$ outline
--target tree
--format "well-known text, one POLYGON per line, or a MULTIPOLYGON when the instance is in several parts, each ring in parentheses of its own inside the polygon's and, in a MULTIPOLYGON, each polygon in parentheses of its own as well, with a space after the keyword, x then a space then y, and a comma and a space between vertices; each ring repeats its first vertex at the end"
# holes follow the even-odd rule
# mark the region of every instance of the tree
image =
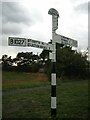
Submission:
POLYGON ((46 60, 47 59, 49 58, 49 51, 47 50, 43 50, 41 54, 40 55, 41 60, 42 58, 42 62, 43 64, 46 60))
MULTIPOLYGON (((56 67, 57 77, 61 77, 65 76, 69 77, 73 77, 76 78, 74 77, 84 78, 88 77, 86 68, 87 66, 87 57, 82 55, 83 54, 76 52, 78 51, 72 50, 72 48, 68 46, 68 48, 66 45, 66 47, 62 45, 58 44, 57 45, 56 54, 56 58, 57 62, 56 63, 56 67)), ((46 66, 45 70, 46 68, 46 71, 48 71, 49 74, 51 72, 47 70, 52 70, 51 69, 51 68, 50 64, 51 66, 50 61, 49 59, 46 63, 45 67, 46 66)))
POLYGON ((3 55, 2 58, 2 69, 5 70, 10 70, 11 66, 12 66, 13 62, 10 55, 8 58, 8 55, 3 55))
POLYGON ((39 63, 38 62, 39 56, 34 54, 31 52, 25 52, 27 53, 21 52, 22 53, 18 53, 16 57, 18 60, 17 66, 18 64, 18 69, 19 71, 32 72, 37 72, 39 68, 39 63))

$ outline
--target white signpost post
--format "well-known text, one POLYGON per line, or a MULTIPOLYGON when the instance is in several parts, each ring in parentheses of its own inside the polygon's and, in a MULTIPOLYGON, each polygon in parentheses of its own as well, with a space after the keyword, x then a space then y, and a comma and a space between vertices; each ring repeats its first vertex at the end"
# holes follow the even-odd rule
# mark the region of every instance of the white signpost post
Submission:
POLYGON ((63 45, 67 45, 77 47, 77 41, 73 40, 74 39, 67 38, 67 37, 56 34, 56 30, 58 29, 58 19, 59 15, 58 11, 53 8, 51 8, 48 12, 48 14, 52 15, 52 41, 53 49, 51 54, 50 55, 50 56, 52 60, 52 66, 51 81, 51 114, 52 116, 56 116, 56 110, 57 106, 56 101, 56 67, 55 69, 56 61, 56 43, 63 44, 63 45))
POLYGON ((9 37, 8 40, 8 45, 10 46, 14 46, 29 47, 34 47, 43 49, 48 50, 50 51, 49 58, 49 60, 50 58, 52 62, 52 66, 51 81, 51 114, 52 116, 56 116, 56 72, 55 68, 56 60, 56 43, 62 44, 68 46, 68 45, 71 46, 77 47, 77 41, 67 37, 60 35, 56 34, 56 30, 58 29, 58 19, 59 15, 58 11, 53 8, 51 8, 48 12, 48 14, 52 15, 52 43, 50 44, 51 43, 46 43, 44 42, 31 39, 24 38, 14 37, 9 37))

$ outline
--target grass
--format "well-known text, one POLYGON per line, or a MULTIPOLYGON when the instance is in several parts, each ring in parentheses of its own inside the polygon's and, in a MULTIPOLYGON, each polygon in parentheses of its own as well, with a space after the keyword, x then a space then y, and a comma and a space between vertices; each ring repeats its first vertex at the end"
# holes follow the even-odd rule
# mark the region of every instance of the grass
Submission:
POLYGON ((3 72, 2 75, 2 80, 3 78, 2 84, 3 82, 2 86, 3 84, 3 89, 4 91, 7 90, 5 91, 9 90, 14 89, 29 88, 39 86, 44 85, 48 83, 48 79, 46 75, 45 74, 35 73, 26 73, 18 72, 20 73, 10 72, 3 72))
MULTIPOLYGON (((3 97, 2 95, 3 101, 3 118, 18 118, 23 120, 24 118, 35 119, 43 119, 48 120, 46 119, 51 119, 50 106, 51 88, 50 83, 46 75, 38 73, 27 73, 29 74, 23 73, 5 72, 3 72, 3 97)), ((78 120, 78 119, 82 120, 86 120, 88 116, 88 81, 86 80, 74 81, 62 82, 61 83, 59 79, 57 82, 57 115, 56 119, 60 120, 65 118, 69 120, 71 119, 75 119, 78 120)))

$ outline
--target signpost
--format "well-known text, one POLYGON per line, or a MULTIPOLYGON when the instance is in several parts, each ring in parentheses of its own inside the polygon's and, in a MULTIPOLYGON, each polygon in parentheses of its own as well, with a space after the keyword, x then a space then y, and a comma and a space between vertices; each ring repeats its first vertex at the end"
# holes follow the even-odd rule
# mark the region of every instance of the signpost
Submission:
POLYGON ((36 40, 23 38, 13 37, 9 37, 8 40, 8 45, 11 46, 17 46, 30 47, 34 47, 43 49, 52 51, 53 47, 52 44, 43 42, 42 41, 38 41, 36 40))
POLYGON ((33 47, 44 49, 47 50, 52 50, 53 48, 52 49, 52 44, 47 43, 40 41, 29 39, 27 39, 26 46, 30 47, 28 46, 33 47))
POLYGON ((29 47, 34 47, 43 49, 48 50, 50 51, 49 58, 50 59, 51 59, 52 64, 51 83, 51 114, 52 116, 56 116, 56 106, 57 108, 56 101, 56 71, 55 67, 56 63, 56 43, 62 44, 66 46, 69 46, 67 45, 77 47, 77 41, 67 37, 60 35, 56 34, 56 30, 58 29, 58 21, 59 15, 58 11, 53 8, 51 8, 48 12, 48 14, 52 15, 52 43, 50 44, 51 43, 46 43, 41 41, 30 39, 15 37, 9 37, 8 40, 8 45, 10 46, 14 46, 29 47))
POLYGON ((52 15, 52 41, 53 49, 51 54, 52 58, 51 62, 52 60, 52 64, 51 79, 51 116, 56 116, 56 106, 57 108, 56 99, 56 45, 55 36, 55 32, 58 28, 58 19, 59 15, 58 11, 53 8, 51 8, 48 12, 48 14, 52 15))
POLYGON ((9 37, 8 40, 8 45, 13 46, 24 46, 22 47, 26 46, 26 39, 24 38, 13 37, 9 37))
POLYGON ((59 35, 55 33, 55 39, 56 43, 62 44, 68 46, 77 47, 77 41, 73 39, 60 35, 59 35))

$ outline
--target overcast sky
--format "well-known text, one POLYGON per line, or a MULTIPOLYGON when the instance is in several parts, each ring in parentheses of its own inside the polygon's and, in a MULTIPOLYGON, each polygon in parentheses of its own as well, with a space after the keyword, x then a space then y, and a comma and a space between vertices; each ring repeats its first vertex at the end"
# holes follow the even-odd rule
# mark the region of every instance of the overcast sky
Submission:
POLYGON ((29 0, 29 3, 28 0, 12 0, 12 2, 9 1, 11 0, 3 0, 0 5, 0 9, 2 5, 2 14, 0 14, 0 17, 2 17, 2 23, 0 19, 0 21, 2 26, 2 33, 2 38, 0 38, 0 46, 2 46, 2 53, 0 49, 0 59, 2 55, 6 54, 13 57, 16 57, 17 53, 20 52, 33 52, 36 54, 41 52, 43 50, 39 49, 30 47, 18 47, 12 46, 14 47, 8 46, 8 37, 12 36, 13 37, 23 37, 27 38, 36 39, 45 42, 49 42, 52 37, 52 18, 48 13, 48 12, 50 8, 54 8, 58 11, 60 16, 58 20, 58 29, 56 32, 67 37, 69 37, 78 41, 78 49, 81 50, 86 50, 88 46, 88 1, 90 0, 29 0), (2 44, 1 42, 2 40, 2 44))

